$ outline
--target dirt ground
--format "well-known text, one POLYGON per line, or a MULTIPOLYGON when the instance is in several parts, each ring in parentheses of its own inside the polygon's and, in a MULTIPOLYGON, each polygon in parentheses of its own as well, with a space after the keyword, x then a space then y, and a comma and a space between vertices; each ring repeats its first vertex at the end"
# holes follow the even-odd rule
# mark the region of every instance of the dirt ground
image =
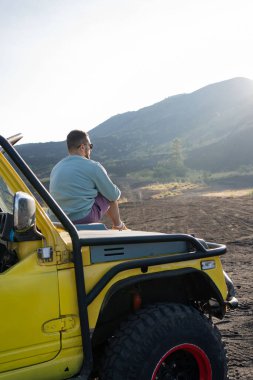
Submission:
POLYGON ((229 379, 234 379, 253 380, 253 306, 252 283, 253 278, 252 271, 253 247, 253 195, 248 192, 244 195, 234 196, 231 192, 225 192, 221 198, 218 193, 212 194, 190 193, 166 198, 161 200, 147 199, 142 199, 138 201, 125 203, 120 206, 122 218, 129 228, 150 231, 157 231, 169 233, 193 233, 198 237, 206 240, 226 244, 228 249, 227 255, 222 256, 223 267, 231 277, 234 283, 239 301, 239 308, 228 312, 222 321, 215 320, 221 332, 226 345, 229 362, 229 379))

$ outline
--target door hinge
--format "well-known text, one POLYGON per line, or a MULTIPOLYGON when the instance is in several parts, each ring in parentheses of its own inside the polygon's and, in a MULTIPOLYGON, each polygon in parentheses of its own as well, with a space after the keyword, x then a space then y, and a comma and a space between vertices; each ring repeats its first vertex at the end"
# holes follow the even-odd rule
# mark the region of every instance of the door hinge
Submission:
POLYGON ((52 333, 64 331, 72 329, 75 327, 75 319, 71 316, 66 316, 60 318, 51 320, 44 323, 42 328, 44 333, 52 333))
POLYGON ((68 263, 72 261, 72 253, 66 250, 64 251, 56 251, 56 263, 59 264, 63 264, 68 263))
POLYGON ((38 248, 38 250, 37 251, 39 260, 44 263, 48 262, 52 262, 53 260, 53 248, 49 246, 49 247, 38 248))

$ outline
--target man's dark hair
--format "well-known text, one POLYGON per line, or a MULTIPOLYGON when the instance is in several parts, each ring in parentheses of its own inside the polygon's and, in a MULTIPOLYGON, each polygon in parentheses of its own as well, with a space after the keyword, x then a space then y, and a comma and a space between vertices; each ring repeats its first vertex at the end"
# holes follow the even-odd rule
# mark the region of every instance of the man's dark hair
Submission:
POLYGON ((68 150, 70 150, 78 148, 81 144, 85 144, 87 141, 88 135, 86 132, 79 130, 72 130, 67 136, 67 144, 68 150))

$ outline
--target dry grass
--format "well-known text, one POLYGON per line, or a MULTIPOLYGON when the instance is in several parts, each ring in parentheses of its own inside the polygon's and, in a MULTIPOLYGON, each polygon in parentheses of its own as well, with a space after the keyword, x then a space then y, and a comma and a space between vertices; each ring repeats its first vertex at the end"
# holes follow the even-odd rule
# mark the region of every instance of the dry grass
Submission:
POLYGON ((143 193, 147 195, 152 199, 161 199, 181 194, 183 192, 199 188, 199 185, 188 182, 174 182, 172 183, 164 183, 162 184, 160 183, 148 185, 139 189, 139 193, 141 194, 143 193))
POLYGON ((120 196, 122 197, 119 199, 119 204, 126 203, 128 202, 128 198, 124 196, 120 196))
POLYGON ((206 192, 201 195, 211 197, 230 198, 235 198, 245 196, 253 196, 253 192, 252 189, 238 189, 236 190, 231 189, 227 190, 219 191, 214 191, 206 192))

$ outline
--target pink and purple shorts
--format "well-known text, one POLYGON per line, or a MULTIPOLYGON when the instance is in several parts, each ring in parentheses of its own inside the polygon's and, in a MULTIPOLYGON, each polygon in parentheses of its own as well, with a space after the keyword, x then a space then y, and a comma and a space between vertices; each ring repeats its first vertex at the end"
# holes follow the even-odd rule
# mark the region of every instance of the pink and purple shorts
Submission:
POLYGON ((95 199, 95 201, 89 214, 83 218, 72 222, 75 224, 82 224, 95 223, 99 222, 104 215, 108 210, 110 206, 110 201, 99 193, 95 199))

